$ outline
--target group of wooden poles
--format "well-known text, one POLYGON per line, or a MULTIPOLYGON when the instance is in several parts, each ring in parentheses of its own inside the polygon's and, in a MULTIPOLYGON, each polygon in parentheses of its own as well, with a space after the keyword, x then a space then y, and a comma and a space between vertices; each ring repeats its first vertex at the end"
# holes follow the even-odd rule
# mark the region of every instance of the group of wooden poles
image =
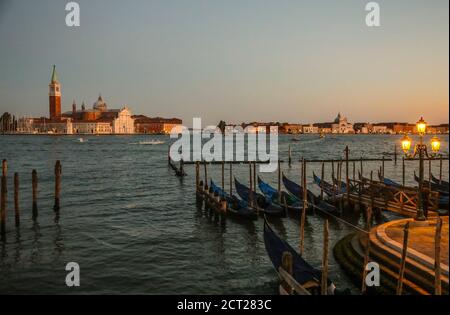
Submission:
MULTIPOLYGON (((222 219, 226 218, 227 202, 216 193, 210 191, 208 183, 208 172, 207 165, 211 163, 196 161, 195 165, 196 181, 196 192, 197 200, 205 201, 205 207, 216 210, 222 219), (204 181, 200 179, 200 167, 202 163, 204 171, 204 181)), ((361 290, 363 294, 367 291, 366 279, 367 273, 366 267, 370 260, 370 240, 369 235, 371 230, 374 210, 371 206, 367 206, 365 211, 366 221, 366 229, 360 228, 341 218, 332 215, 332 217, 366 235, 366 245, 364 249, 364 261, 363 265, 361 290)), ((281 286, 285 292, 290 293, 294 291, 298 294, 310 294, 302 286, 298 284, 292 276, 293 265, 293 258, 289 252, 284 252, 279 273, 281 280, 281 286)), ((306 217, 306 211, 308 207, 306 170, 307 160, 301 159, 301 182, 303 189, 303 196, 299 196, 303 201, 303 208, 300 219, 300 236, 299 253, 303 254, 305 237, 304 233, 306 217)), ((326 295, 327 291, 329 244, 329 236, 328 219, 324 219, 322 265, 321 294, 326 295)), ((348 145, 345 149, 346 179, 346 185, 350 188, 349 163, 353 162, 353 181, 356 177, 355 162, 360 162, 360 175, 363 176, 363 161, 382 161, 379 171, 380 178, 384 178, 385 162, 391 160, 384 157, 380 159, 349 159, 348 145)), ((436 269, 435 282, 436 286, 435 293, 441 295, 440 249, 442 220, 437 218, 436 236, 435 265, 436 269)), ((409 224, 405 226, 404 243, 398 278, 397 294, 402 294, 408 244, 408 236, 409 224)), ((213 162, 221 165, 221 187, 225 192, 225 163, 229 164, 229 195, 233 196, 233 165, 237 162, 213 162)), ((344 162, 341 158, 341 161, 331 160, 309 161, 310 162, 322 162, 322 181, 324 177, 324 162, 331 162, 333 179, 335 174, 334 163, 337 162, 337 186, 342 182, 342 167, 344 162)), ((250 197, 256 190, 256 162, 240 162, 249 165, 250 197)), ((281 168, 279 164, 283 161, 278 161, 278 196, 281 197, 281 168)), ((405 180, 405 161, 403 157, 403 185, 405 180)), ((250 206, 258 209, 256 201, 250 200, 250 206)), ((440 178, 442 175, 442 158, 440 158, 440 178)), ((289 167, 292 163, 291 153, 289 149, 289 167)), ((321 186, 321 199, 324 195, 323 188, 321 186)), ((340 198, 339 202, 340 208, 344 198, 340 198)), ((371 171, 371 181, 374 173, 371 171)), ((430 174, 431 172, 431 158, 430 160, 430 174)), ((396 164, 397 157, 393 160, 396 164)), ((336 188, 340 191, 340 187, 336 188)))
MULTIPOLYGON (((7 182, 7 170, 8 172, 7 160, 2 160, 1 192, 0 197, 0 238, 2 242, 6 241, 6 232, 7 210, 7 197, 8 193, 7 182)), ((55 162, 54 173, 55 177, 54 196, 54 206, 53 208, 58 218, 59 217, 60 205, 61 180, 62 168, 59 160, 55 162)), ((19 173, 15 172, 14 175, 14 210, 15 226, 16 228, 20 227, 20 219, 21 213, 20 209, 19 188, 19 173)), ((37 172, 34 168, 31 175, 32 185, 32 217, 33 221, 36 221, 38 216, 38 205, 37 201, 38 197, 38 176, 37 172)))

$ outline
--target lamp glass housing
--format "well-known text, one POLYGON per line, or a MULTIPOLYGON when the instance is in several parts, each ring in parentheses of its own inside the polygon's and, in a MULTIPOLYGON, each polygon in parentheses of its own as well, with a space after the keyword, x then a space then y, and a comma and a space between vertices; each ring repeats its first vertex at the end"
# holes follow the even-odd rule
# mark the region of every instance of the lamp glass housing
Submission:
POLYGON ((408 153, 411 147, 411 138, 407 135, 405 134, 403 138, 402 137, 401 142, 402 150, 405 152, 403 153, 408 153))
POLYGON ((439 152, 441 143, 439 138, 435 136, 431 139, 431 147, 433 152, 435 153, 439 152))
POLYGON ((424 120, 422 116, 419 121, 416 123, 417 131, 420 135, 424 135, 426 132, 427 124, 424 120))

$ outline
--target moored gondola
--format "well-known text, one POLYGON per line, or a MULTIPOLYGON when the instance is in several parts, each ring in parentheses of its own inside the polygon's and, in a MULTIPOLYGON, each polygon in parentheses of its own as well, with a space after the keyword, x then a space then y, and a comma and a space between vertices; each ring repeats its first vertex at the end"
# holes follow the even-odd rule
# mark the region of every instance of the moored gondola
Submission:
POLYGON ((382 179, 380 178, 381 181, 387 186, 398 188, 401 188, 402 186, 402 185, 388 178, 384 178, 382 179))
POLYGON ((227 213, 237 218, 241 218, 249 220, 257 220, 257 215, 255 209, 249 207, 247 202, 238 198, 233 195, 231 196, 218 186, 211 180, 210 182, 210 186, 213 192, 217 193, 218 195, 226 200, 228 205, 227 209, 227 213))
POLYGON ((253 191, 251 192, 249 188, 241 183, 235 178, 235 185, 237 193, 240 197, 250 205, 252 204, 259 209, 260 214, 265 214, 271 216, 282 217, 286 215, 286 208, 282 207, 271 202, 271 200, 260 194, 253 191))
POLYGON ((323 180, 319 177, 313 172, 314 183, 320 187, 324 192, 327 196, 332 197, 338 197, 346 192, 342 188, 342 186, 340 192, 338 192, 338 187, 336 187, 333 185, 323 180))
POLYGON ((303 208, 303 203, 299 199, 284 191, 282 191, 279 198, 278 190, 274 188, 264 181, 258 176, 258 185, 263 194, 274 203, 282 207, 287 207, 288 210, 296 213, 300 213, 303 208))
MULTIPOLYGON (((299 200, 303 200, 303 187, 287 178, 284 174, 282 174, 282 178, 283 184, 288 192, 295 198, 299 200)), ((315 203, 316 197, 311 191, 307 190, 307 201, 311 203, 315 203)))
POLYGON ((442 185, 442 186, 447 188, 448 190, 450 186, 449 187, 449 183, 448 181, 440 180, 437 178, 432 174, 431 175, 431 179, 435 184, 442 185))
MULTIPOLYGON (((320 294, 321 290, 321 282, 322 272, 319 270, 314 268, 297 253, 286 241, 282 239, 273 231, 268 222, 264 219, 264 241, 266 250, 273 265, 277 272, 282 264, 282 257, 284 252, 288 252, 292 255, 293 261, 292 275, 298 284, 311 293, 311 294, 316 295, 320 294)), ((328 294, 334 294, 335 290, 335 286, 331 280, 327 279, 328 288, 327 289, 328 294)))
MULTIPOLYGON (((431 187, 431 190, 439 192, 440 194, 444 196, 448 196, 449 194, 449 189, 443 185, 437 184, 436 183, 425 180, 422 181, 425 187, 427 186, 431 187)), ((414 178, 416 182, 419 182, 421 180, 419 179, 414 170, 414 178)))

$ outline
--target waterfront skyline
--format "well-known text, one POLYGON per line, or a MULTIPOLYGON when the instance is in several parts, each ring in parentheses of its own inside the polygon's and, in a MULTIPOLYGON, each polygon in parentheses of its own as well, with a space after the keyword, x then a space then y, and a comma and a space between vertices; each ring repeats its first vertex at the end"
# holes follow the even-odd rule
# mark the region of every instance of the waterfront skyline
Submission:
POLYGON ((161 1, 122 3, 115 1, 79 1, 81 9, 81 26, 72 30, 65 25, 65 3, 47 0, 34 7, 22 1, 0 1, 0 40, 3 44, 0 53, 0 112, 8 111, 17 115, 46 116, 48 100, 46 90, 49 67, 53 64, 58 66, 63 95, 62 108, 69 111, 74 98, 79 105, 84 101, 89 105, 101 92, 113 106, 128 105, 137 112, 152 116, 179 117, 189 125, 193 117, 202 117, 205 124, 215 124, 222 120, 233 123, 245 121, 272 121, 305 123, 329 121, 339 111, 344 112, 352 122, 416 121, 422 114, 430 124, 448 123, 448 1, 397 1, 393 3, 379 1, 382 11, 382 26, 376 30, 365 26, 365 1, 329 2, 308 2, 268 1, 261 5, 255 1, 237 2, 165 2, 161 1))

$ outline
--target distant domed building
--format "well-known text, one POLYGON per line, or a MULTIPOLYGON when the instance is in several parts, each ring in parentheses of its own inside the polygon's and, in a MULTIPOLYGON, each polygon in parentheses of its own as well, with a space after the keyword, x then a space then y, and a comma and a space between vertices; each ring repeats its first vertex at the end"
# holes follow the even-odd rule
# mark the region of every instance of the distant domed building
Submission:
POLYGON ((353 124, 349 123, 346 117, 343 117, 340 112, 339 112, 333 123, 331 125, 332 133, 345 134, 351 133, 355 133, 353 126, 353 124))
POLYGON ((98 99, 93 105, 93 109, 99 111, 103 112, 107 110, 107 105, 103 100, 101 95, 99 95, 98 99))
MULTIPOLYGON (((49 117, 32 118, 28 118, 22 122, 28 131, 34 133, 67 134, 135 134, 135 121, 129 108, 125 105, 119 109, 109 109, 106 103, 100 94, 96 102, 93 103, 92 109, 87 109, 83 100, 80 111, 78 110, 75 100, 73 100, 71 111, 61 113, 61 88, 56 71, 56 67, 53 66, 50 84, 49 85, 49 117)), ((177 119, 151 118, 143 116, 138 116, 139 125, 139 132, 146 133, 168 133, 175 127, 181 127, 181 120, 177 119)))
POLYGON ((81 111, 77 111, 75 100, 72 106, 72 111, 63 113, 62 116, 72 121, 72 129, 74 134, 130 134, 134 133, 134 119, 130 116, 133 116, 129 108, 125 106, 120 109, 108 109, 106 102, 104 102, 102 97, 100 94, 92 109, 86 109, 83 102, 81 111))

